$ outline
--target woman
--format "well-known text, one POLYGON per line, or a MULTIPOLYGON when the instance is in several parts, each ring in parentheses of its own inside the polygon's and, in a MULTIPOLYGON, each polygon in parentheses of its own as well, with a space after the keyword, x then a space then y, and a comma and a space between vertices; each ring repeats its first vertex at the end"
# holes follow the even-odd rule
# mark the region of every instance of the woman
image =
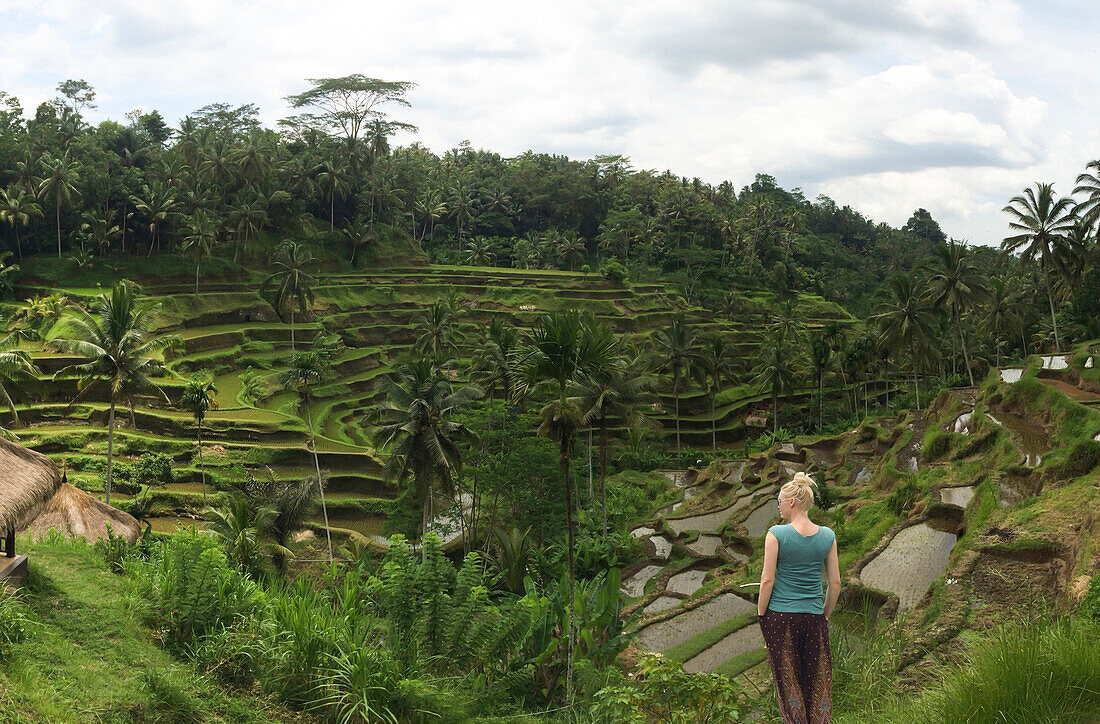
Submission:
POLYGON ((827 623, 838 599, 840 584, 837 546, 834 532, 827 527, 814 524, 807 515, 814 502, 813 481, 806 473, 798 473, 793 480, 782 487, 777 500, 781 516, 788 524, 774 526, 767 532, 758 606, 759 621, 772 666, 780 709, 784 724, 829 724, 831 720, 831 661, 827 623), (822 565, 828 574, 828 595, 823 594, 822 565))

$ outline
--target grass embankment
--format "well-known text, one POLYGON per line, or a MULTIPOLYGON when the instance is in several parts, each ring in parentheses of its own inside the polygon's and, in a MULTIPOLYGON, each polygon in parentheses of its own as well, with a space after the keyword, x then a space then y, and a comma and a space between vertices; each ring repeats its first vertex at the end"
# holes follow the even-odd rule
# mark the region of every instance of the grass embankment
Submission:
POLYGON ((14 647, 11 659, 0 666, 0 720, 7 722, 78 723, 91 722, 219 722, 253 723, 303 721, 300 716, 262 698, 242 692, 229 692, 155 645, 157 633, 137 620, 128 597, 128 580, 108 573, 100 554, 82 541, 46 540, 33 544, 20 539, 20 549, 30 556, 30 572, 20 595, 33 617, 26 641, 14 647))

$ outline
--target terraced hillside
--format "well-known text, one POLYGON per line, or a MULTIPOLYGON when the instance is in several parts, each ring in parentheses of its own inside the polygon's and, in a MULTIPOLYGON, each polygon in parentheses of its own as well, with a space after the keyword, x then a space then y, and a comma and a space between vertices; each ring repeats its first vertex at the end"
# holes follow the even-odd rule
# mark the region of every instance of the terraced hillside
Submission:
MULTIPOLYGON (((188 279, 133 274, 143 293, 161 303, 157 332, 176 334, 181 341, 163 355, 170 375, 160 382, 168 399, 148 397, 117 417, 116 448, 124 463, 134 464, 143 453, 160 453, 173 457, 178 478, 153 492, 156 511, 169 517, 196 510, 201 492, 193 418, 174 407, 187 377, 198 372, 214 376, 218 403, 204 421, 204 463, 215 484, 237 483, 268 466, 279 477, 305 476, 313 469, 307 433, 295 393, 281 389, 279 379, 293 345, 301 348, 321 333, 337 335, 345 347, 336 358, 332 376, 315 391, 313 413, 321 464, 329 476, 334 524, 368 534, 378 533, 397 490, 382 480, 382 464, 364 414, 384 395, 380 383, 399 357, 409 352, 428 304, 450 297, 459 309, 457 375, 462 375, 484 330, 494 318, 528 328, 541 312, 577 308, 608 322, 614 329, 641 339, 669 321, 673 313, 683 311, 699 333, 720 332, 735 342, 737 374, 717 400, 718 437, 728 443, 743 438, 746 411, 766 398, 746 384, 753 351, 763 332, 770 295, 759 293, 744 294, 745 317, 732 322, 688 305, 658 284, 617 284, 587 275, 559 272, 435 266, 386 268, 357 273, 320 273, 312 312, 292 328, 279 319, 258 292, 261 276, 237 270, 201 285, 198 296, 188 279), (242 374, 252 375, 251 396, 245 393, 242 374)), ((78 391, 75 380, 53 380, 54 373, 77 360, 51 352, 45 343, 27 343, 41 371, 40 385, 45 401, 29 400, 20 405, 20 440, 66 464, 72 481, 91 491, 102 487, 106 440, 107 400, 88 395, 73 403, 78 391)), ((50 281, 67 278, 46 265, 37 271, 32 260, 18 294, 25 299, 57 292, 85 303, 103 288, 50 281)), ((710 443, 709 399, 699 390, 681 394, 681 425, 687 442, 710 443)), ((815 296, 798 299, 799 316, 810 326, 855 322, 842 309, 815 296)), ((672 395, 664 395, 660 422, 672 429, 672 395)), ((46 337, 59 334, 57 326, 46 337)))
POLYGON ((705 469, 650 473, 666 477, 679 502, 660 508, 631 532, 644 543, 645 556, 622 572, 627 614, 635 614, 636 644, 683 662, 686 670, 739 674, 767 658, 755 616, 755 596, 767 528, 779 521, 775 498, 781 484, 800 471, 808 471, 834 498, 828 511, 814 511, 812 518, 836 530, 844 585, 836 634, 862 628, 866 611, 901 622, 896 666, 903 669, 964 645, 966 629, 983 629, 1032 614, 1075 606, 1100 568, 1094 512, 1100 493, 1100 371, 1100 347, 1084 346, 1073 354, 1031 358, 1026 368, 993 371, 980 387, 943 390, 927 410, 867 420, 855 430, 835 436, 793 439, 746 459, 717 462, 705 469))

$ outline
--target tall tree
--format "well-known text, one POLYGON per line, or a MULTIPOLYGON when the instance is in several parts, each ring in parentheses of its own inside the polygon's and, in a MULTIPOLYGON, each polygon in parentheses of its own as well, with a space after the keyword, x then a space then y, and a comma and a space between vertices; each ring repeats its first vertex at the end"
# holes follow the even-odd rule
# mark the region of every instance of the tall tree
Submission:
POLYGON ((195 294, 199 294, 199 284, 201 259, 205 256, 210 256, 218 238, 218 222, 210 214, 200 209, 190 219, 186 228, 186 234, 180 244, 181 251, 191 253, 195 259, 195 294))
POLYGON ((1033 261, 1037 259, 1044 279, 1057 351, 1062 351, 1055 309, 1052 276, 1063 273, 1073 257, 1070 238, 1077 220, 1073 199, 1068 197, 1057 198, 1051 183, 1036 183, 1034 188, 1025 189, 1022 195, 1014 197, 1003 210, 1010 216, 1009 227, 1017 234, 1004 238, 1000 248, 1012 253, 1021 250, 1021 261, 1033 261))
POLYGON ((79 180, 80 164, 67 158, 56 159, 47 157, 42 162, 44 176, 40 182, 37 191, 39 198, 52 203, 55 209, 58 258, 61 259, 61 235, 60 212, 62 207, 70 204, 81 195, 75 186, 79 180))
POLYGON ((211 379, 195 376, 188 380, 181 396, 179 405, 183 409, 191 413, 196 423, 197 446, 204 502, 206 499, 206 478, 202 455, 202 425, 208 411, 218 407, 216 396, 218 392, 211 379))
POLYGON ((717 422, 715 409, 716 397, 732 374, 735 351, 725 336, 714 334, 704 338, 699 350, 697 361, 699 370, 704 379, 707 386, 710 408, 710 414, 712 425, 712 452, 717 450, 716 438, 717 422))
POLYGON ((818 383, 819 431, 823 426, 824 379, 832 368, 834 350, 831 339, 824 332, 818 332, 810 336, 808 347, 808 359, 810 370, 818 383))
POLYGON ((35 201, 33 197, 18 186, 10 186, 0 191, 0 221, 7 222, 13 229, 15 233, 18 257, 22 261, 22 251, 20 233, 20 229, 28 225, 33 218, 42 216, 41 208, 35 201))
MULTIPOLYGON (((400 81, 386 81, 357 74, 352 74, 344 77, 307 79, 312 87, 305 91, 285 98, 294 109, 309 108, 316 112, 305 114, 306 120, 330 133, 341 133, 346 139, 357 140, 364 126, 376 120, 385 120, 385 115, 381 108, 387 104, 410 107, 406 95, 415 87, 416 83, 400 81)), ((387 120, 389 132, 397 129, 416 130, 412 125, 387 120)))
POLYGON ((795 382, 801 374, 802 370, 796 348, 787 338, 783 332, 773 330, 766 335, 757 353, 755 366, 753 370, 753 384, 760 389, 770 391, 773 404, 773 435, 779 432, 778 399, 782 393, 793 391, 795 382))
POLYGON ((965 244, 951 240, 936 246, 934 256, 925 266, 928 276, 928 292, 930 301, 935 308, 946 309, 958 330, 965 364, 967 368, 970 386, 974 386, 973 371, 970 364, 969 353, 962 322, 962 313, 974 308, 988 297, 985 279, 965 244))
POLYGON ((575 548, 573 491, 570 476, 570 463, 577 433, 584 423, 584 414, 577 402, 568 395, 569 386, 582 378, 589 366, 582 355, 584 326, 579 310, 540 315, 526 343, 520 350, 515 396, 519 399, 543 393, 551 399, 540 410, 540 433, 556 442, 559 449, 559 462, 566 507, 566 536, 568 595, 567 673, 566 678, 567 697, 572 702, 574 655, 576 632, 575 609, 575 548))
POLYGON ((280 379, 284 388, 296 392, 306 415, 309 445, 315 464, 316 479, 319 484, 319 495, 321 503, 330 565, 333 559, 333 552, 324 492, 311 407, 313 389, 328 376, 331 366, 329 356, 317 348, 292 354, 290 365, 281 375, 280 379))
POLYGON ((697 369, 697 341, 694 333, 687 322, 684 313, 680 312, 672 317, 668 328, 655 330, 652 336, 658 371, 671 375, 673 384, 674 410, 676 438, 676 450, 679 455, 681 448, 680 415, 679 409, 681 382, 691 378, 697 369))
POLYGON ((921 407, 917 368, 922 355, 922 350, 934 337, 932 326, 932 316, 928 308, 924 291, 916 285, 912 276, 900 274, 890 278, 885 297, 878 304, 871 320, 878 324, 882 341, 893 348, 907 350, 912 368, 914 389, 918 408, 921 407))
POLYGON ((11 412, 13 421, 13 427, 18 427, 20 423, 17 409, 11 392, 23 391, 35 384, 39 370, 32 360, 28 352, 18 348, 23 336, 18 332, 13 332, 0 339, 0 396, 11 412))
POLYGON ((261 295, 268 296, 273 308, 282 320, 284 313, 288 313, 291 333, 291 351, 295 351, 295 309, 304 314, 312 305, 315 299, 314 287, 318 281, 306 271, 314 261, 312 253, 298 241, 283 241, 278 250, 272 273, 265 279, 260 288, 261 295))
POLYGON ((414 496, 422 511, 421 535, 426 534, 434 513, 434 491, 437 486, 447 495, 453 495, 455 478, 462 466, 460 440, 472 438, 472 432, 451 418, 455 413, 482 394, 481 389, 471 384, 455 388, 430 360, 421 358, 404 364, 384 382, 387 397, 375 413, 379 425, 374 436, 380 447, 391 450, 385 473, 389 479, 403 481, 412 476, 414 496))
POLYGON ((110 504, 112 480, 113 449, 116 403, 123 401, 133 404, 134 396, 143 392, 155 392, 168 399, 151 378, 163 374, 166 369, 157 354, 179 339, 172 335, 150 336, 159 304, 139 301, 132 284, 124 281, 115 286, 110 294, 99 295, 94 303, 95 316, 82 307, 73 305, 65 330, 51 343, 61 351, 83 358, 84 362, 70 365, 58 371, 54 377, 80 379, 85 384, 73 403, 98 385, 105 387, 109 402, 108 425, 108 455, 105 486, 106 502, 110 504))

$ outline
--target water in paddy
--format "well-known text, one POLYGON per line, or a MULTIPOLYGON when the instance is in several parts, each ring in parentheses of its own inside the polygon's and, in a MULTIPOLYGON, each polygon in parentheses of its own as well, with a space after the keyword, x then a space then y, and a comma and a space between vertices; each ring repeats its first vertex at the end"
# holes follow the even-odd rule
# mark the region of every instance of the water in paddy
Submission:
POLYGON ((1008 430, 1025 458, 1025 464, 1030 467, 1036 467, 1041 464, 1043 455, 1049 450, 1048 438, 1043 430, 1023 418, 1005 410, 999 410, 996 416, 990 415, 990 419, 1008 430))
POLYGON ((882 552, 868 563, 858 575, 865 585, 899 595, 899 611, 905 611, 920 601, 931 585, 945 570, 952 549, 957 541, 956 534, 937 530, 923 523, 901 530, 882 552))
POLYGON ((779 510, 778 505, 773 499, 769 499, 768 501, 753 511, 744 521, 744 526, 749 537, 754 538, 764 535, 767 531, 768 525, 771 521, 779 516, 779 510))

